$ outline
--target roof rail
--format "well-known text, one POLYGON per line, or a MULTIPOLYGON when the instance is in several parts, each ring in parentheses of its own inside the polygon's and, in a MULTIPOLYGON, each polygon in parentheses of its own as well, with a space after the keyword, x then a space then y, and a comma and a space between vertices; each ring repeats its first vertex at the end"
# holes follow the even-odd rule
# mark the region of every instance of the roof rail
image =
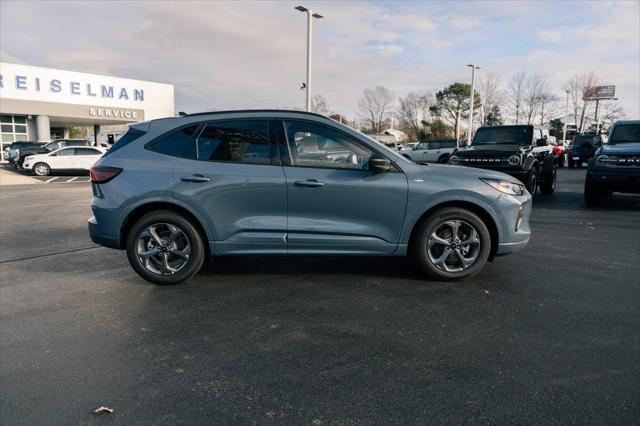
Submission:
POLYGON ((182 115, 182 117, 189 117, 207 115, 218 114, 241 113, 265 113, 263 112, 272 113, 280 112, 291 113, 296 113, 315 116, 329 119, 327 118, 329 117, 316 113, 298 110, 274 109, 245 109, 243 110, 233 110, 219 111, 201 112, 182 115))

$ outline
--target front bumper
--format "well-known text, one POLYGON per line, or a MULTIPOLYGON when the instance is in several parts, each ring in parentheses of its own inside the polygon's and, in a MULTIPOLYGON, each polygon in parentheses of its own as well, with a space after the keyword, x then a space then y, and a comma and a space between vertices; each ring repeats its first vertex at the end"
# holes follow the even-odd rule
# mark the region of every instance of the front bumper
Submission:
POLYGON ((517 252, 525 248, 530 241, 531 231, 529 221, 532 208, 532 196, 527 192, 525 196, 516 197, 505 195, 505 197, 509 197, 509 203, 503 203, 501 210, 503 215, 502 220, 502 235, 496 251, 496 256, 504 255, 517 252), (512 203, 515 199, 518 203, 512 203))
POLYGON ((101 233, 96 219, 95 217, 91 217, 88 221, 88 229, 91 240, 97 244, 104 246, 109 248, 120 249, 119 241, 115 238, 111 236, 101 233))
POLYGON ((596 182, 606 190, 614 192, 636 193, 640 193, 640 168, 636 167, 623 168, 605 167, 595 167, 591 166, 587 173, 587 179, 591 179, 592 182, 596 182))

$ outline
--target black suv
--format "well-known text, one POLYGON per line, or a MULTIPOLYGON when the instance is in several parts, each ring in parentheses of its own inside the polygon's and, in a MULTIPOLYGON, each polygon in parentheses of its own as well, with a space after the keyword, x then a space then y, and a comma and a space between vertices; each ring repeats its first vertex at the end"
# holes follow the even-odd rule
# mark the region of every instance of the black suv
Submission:
POLYGON ((601 146, 604 138, 600 134, 594 133, 583 133, 585 134, 575 135, 568 148, 568 165, 570 169, 575 167, 580 168, 583 163, 587 163, 589 159, 593 157, 597 148, 601 146))
POLYGON ((15 158, 14 165, 21 168, 24 160, 27 156, 51 152, 65 147, 74 146, 89 146, 89 141, 78 139, 58 139, 51 142, 41 144, 31 145, 20 149, 19 153, 15 158))
POLYGON ((601 204, 606 196, 614 192, 635 193, 640 193, 640 120, 617 121, 612 127, 608 140, 596 151, 595 157, 588 161, 588 169, 585 182, 584 195, 585 203, 590 206, 601 204))
POLYGON ((494 170, 509 174, 523 182, 530 193, 535 196, 538 186, 543 194, 551 194, 555 191, 557 165, 550 146, 546 129, 541 128, 531 125, 510 125, 508 126, 491 126, 479 128, 474 137, 471 146, 457 150, 450 157, 449 164, 482 168, 494 170))

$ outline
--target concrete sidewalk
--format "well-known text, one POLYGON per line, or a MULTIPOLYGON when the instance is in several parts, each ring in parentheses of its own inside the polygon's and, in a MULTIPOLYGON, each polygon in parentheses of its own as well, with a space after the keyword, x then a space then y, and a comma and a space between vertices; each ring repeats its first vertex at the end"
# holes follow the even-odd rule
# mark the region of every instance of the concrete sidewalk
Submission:
POLYGON ((25 175, 11 168, 12 167, 3 163, 0 167, 0 186, 11 185, 18 185, 33 184, 42 183, 41 181, 25 175))

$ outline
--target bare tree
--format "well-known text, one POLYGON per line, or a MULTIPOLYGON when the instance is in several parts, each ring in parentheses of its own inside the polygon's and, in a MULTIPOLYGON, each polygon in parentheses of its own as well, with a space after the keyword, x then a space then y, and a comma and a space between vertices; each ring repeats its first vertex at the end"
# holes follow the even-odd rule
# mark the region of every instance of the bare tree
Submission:
POLYGON ((540 125, 543 125, 551 120, 557 114, 558 110, 558 102, 560 99, 559 97, 547 90, 542 93, 539 100, 540 112, 540 125))
POLYGON ((433 93, 429 92, 410 92, 404 97, 399 99, 396 114, 401 123, 408 129, 412 137, 419 138, 422 130, 422 123, 426 118, 429 112, 429 108, 434 105, 435 101, 433 93))
POLYGON ((614 102, 600 102, 599 120, 601 124, 602 130, 607 130, 613 122, 625 116, 624 110, 618 103, 614 102))
POLYGON ((526 79, 522 99, 522 108, 527 124, 533 124, 540 106, 541 101, 545 93, 548 93, 548 85, 542 76, 537 74, 530 76, 526 79))
POLYGON ((324 96, 320 94, 312 95, 311 102, 311 112, 319 114, 326 115, 329 113, 329 109, 328 104, 324 96))
POLYGON ((509 88, 510 88, 510 93, 511 101, 513 105, 515 112, 515 123, 518 124, 519 123, 519 119, 524 88, 527 77, 527 73, 524 71, 520 71, 513 75, 509 88))
POLYGON ((487 74, 480 78, 479 90, 482 100, 482 109, 483 111, 481 124, 485 125, 485 117, 494 107, 496 105, 501 106, 503 94, 500 89, 501 83, 501 74, 492 72, 487 74))
POLYGON ((363 94, 358 103, 358 110, 363 119, 368 122, 371 128, 374 133, 380 133, 383 127, 384 121, 389 118, 392 112, 392 104, 394 97, 393 93, 388 89, 382 86, 377 86, 373 88, 368 88, 364 90, 363 94))
POLYGON ((583 74, 574 74, 567 83, 566 88, 569 93, 570 104, 572 108, 576 130, 580 133, 584 130, 585 120, 585 116, 588 116, 592 109, 592 105, 589 101, 584 99, 585 92, 590 88, 598 84, 598 79, 594 72, 583 74))

